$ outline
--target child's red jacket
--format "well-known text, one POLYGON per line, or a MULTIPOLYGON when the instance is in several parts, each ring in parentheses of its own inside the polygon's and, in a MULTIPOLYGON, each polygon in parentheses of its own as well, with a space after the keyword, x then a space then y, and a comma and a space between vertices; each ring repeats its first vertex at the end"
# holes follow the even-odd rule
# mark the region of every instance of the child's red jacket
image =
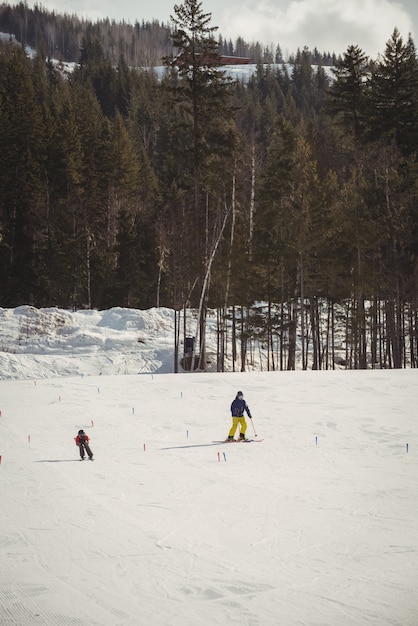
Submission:
POLYGON ((89 443, 89 438, 87 434, 86 433, 83 437, 83 439, 78 435, 76 436, 75 441, 76 445, 78 445, 83 442, 88 443, 89 443))

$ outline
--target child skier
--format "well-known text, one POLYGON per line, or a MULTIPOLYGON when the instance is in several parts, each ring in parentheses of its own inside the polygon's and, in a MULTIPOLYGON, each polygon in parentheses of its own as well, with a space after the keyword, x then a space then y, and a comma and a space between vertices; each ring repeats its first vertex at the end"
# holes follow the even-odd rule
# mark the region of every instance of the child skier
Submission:
POLYGON ((90 448, 89 443, 89 438, 87 434, 83 430, 79 430, 77 435, 75 439, 75 443, 79 448, 81 460, 85 460, 84 459, 86 451, 90 460, 92 460, 93 454, 90 448))
POLYGON ((244 416, 244 412, 246 412, 249 418, 252 419, 251 413, 249 408, 244 400, 242 391, 238 391, 236 396, 231 405, 232 425, 228 437, 227 441, 234 441, 234 436, 237 429, 238 425, 240 426, 240 440, 246 440, 245 433, 246 433, 247 425, 246 420, 244 416))

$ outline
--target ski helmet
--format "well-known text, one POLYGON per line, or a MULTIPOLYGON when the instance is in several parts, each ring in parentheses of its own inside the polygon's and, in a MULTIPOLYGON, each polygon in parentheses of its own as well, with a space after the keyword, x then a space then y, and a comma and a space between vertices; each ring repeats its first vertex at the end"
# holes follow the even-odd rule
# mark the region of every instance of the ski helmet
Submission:
POLYGON ((237 393, 237 397, 243 397, 243 393, 242 391, 238 391, 237 393))
POLYGON ((85 435, 84 430, 79 430, 78 433, 78 435, 84 435, 84 433, 85 435))

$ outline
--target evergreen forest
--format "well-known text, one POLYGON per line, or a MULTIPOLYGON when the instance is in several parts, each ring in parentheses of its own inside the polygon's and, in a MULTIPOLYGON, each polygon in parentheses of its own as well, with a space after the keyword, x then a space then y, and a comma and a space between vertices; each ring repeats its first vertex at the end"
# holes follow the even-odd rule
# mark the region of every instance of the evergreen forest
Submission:
POLYGON ((224 372, 226 358, 232 356, 235 369, 245 371, 257 345, 263 347, 265 369, 403 367, 418 367, 418 60, 414 41, 394 29, 378 59, 371 59, 354 43, 338 57, 303 48, 283 64, 279 45, 274 52, 220 40, 210 16, 196 0, 174 6, 170 27, 158 24, 93 24, 22 5, 0 7, 0 31, 15 35, 0 42, 0 305, 104 309, 114 306, 142 308, 165 306, 175 310, 175 362, 191 369, 206 369, 206 316, 217 315, 217 369, 224 372), (224 54, 251 57, 258 67, 246 83, 229 79, 221 62, 224 54), (189 333, 191 310, 196 331, 191 353, 182 356, 180 347, 189 333), (57 38, 47 35, 53 24, 61 24, 59 54, 55 54, 57 38), (75 61, 73 72, 64 75, 57 60, 75 61), (162 77, 151 68, 165 65, 162 77), (37 54, 27 54, 25 45, 35 47, 37 54))

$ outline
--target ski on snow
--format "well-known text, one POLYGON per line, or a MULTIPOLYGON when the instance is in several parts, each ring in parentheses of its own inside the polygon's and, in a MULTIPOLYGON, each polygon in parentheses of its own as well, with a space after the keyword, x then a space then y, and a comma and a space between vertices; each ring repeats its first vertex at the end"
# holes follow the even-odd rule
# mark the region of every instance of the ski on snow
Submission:
POLYGON ((233 443, 245 443, 260 442, 264 441, 264 438, 259 438, 255 439, 246 439, 244 440, 240 439, 228 440, 230 439, 215 441, 213 443, 223 444, 224 443, 228 444, 233 443))

